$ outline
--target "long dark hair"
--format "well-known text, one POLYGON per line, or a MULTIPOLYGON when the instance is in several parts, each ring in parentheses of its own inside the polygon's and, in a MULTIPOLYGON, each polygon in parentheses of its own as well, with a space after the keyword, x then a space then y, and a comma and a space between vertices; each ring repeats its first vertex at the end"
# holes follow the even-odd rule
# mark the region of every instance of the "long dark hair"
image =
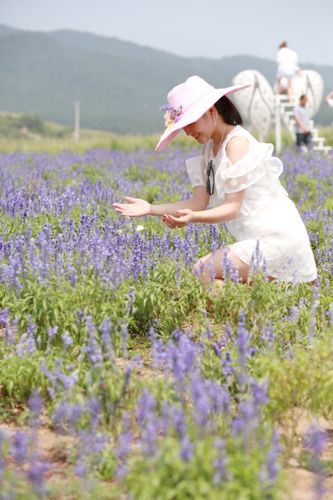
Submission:
POLYGON ((219 114, 223 119, 225 123, 233 125, 243 125, 243 120, 237 108, 228 97, 222 96, 214 105, 216 109, 219 114))

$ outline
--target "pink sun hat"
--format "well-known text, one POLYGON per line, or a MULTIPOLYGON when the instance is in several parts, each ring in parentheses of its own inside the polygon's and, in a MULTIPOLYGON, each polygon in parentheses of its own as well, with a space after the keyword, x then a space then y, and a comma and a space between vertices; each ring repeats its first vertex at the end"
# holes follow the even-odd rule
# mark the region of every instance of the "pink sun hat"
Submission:
POLYGON ((168 104, 161 109, 166 109, 165 120, 166 130, 162 135, 154 151, 159 151, 165 148, 167 144, 175 138, 184 127, 196 121, 223 96, 226 96, 250 86, 250 84, 245 84, 217 89, 211 85, 199 76, 191 76, 185 82, 174 87, 167 95, 168 104))

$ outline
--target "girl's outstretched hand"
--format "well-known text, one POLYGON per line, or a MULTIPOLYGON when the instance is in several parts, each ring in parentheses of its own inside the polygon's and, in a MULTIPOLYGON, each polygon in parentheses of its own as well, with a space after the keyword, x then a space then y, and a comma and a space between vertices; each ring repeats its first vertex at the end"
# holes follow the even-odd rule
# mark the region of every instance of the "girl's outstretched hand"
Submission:
POLYGON ((125 200, 129 203, 114 203, 113 206, 115 210, 119 213, 124 216, 134 217, 148 215, 150 214, 151 206, 148 202, 142 199, 135 198, 129 197, 125 197, 125 200))
POLYGON ((164 214, 162 219, 165 224, 170 228, 174 228, 183 227, 192 222, 193 218, 194 215, 192 210, 188 209, 183 209, 181 210, 177 210, 176 212, 176 216, 173 216, 168 214, 164 214))

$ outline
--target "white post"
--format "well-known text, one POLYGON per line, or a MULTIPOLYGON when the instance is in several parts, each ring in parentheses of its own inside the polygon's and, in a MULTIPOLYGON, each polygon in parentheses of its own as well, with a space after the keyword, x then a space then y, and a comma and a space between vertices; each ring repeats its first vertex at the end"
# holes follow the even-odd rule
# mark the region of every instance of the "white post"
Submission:
POLYGON ((281 118, 280 101, 280 97, 277 93, 277 95, 275 95, 275 150, 278 154, 281 150, 281 145, 282 141, 281 136, 281 118))
POLYGON ((79 141, 80 137, 80 104, 79 102, 75 102, 75 116, 74 135, 74 139, 77 143, 79 141))

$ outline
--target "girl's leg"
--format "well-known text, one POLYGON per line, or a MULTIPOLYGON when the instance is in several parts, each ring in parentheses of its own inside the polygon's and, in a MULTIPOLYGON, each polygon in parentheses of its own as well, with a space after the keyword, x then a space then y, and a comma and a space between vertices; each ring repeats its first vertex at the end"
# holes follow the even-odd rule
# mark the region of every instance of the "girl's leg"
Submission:
POLYGON ((292 83, 292 77, 288 77, 288 89, 287 91, 289 99, 289 102, 292 103, 294 102, 294 97, 292 83))
POLYGON ((282 93, 281 82, 281 78, 278 78, 277 76, 276 83, 276 94, 280 94, 282 93))
POLYGON ((223 264, 225 261, 225 253, 227 256, 227 261, 234 271, 237 271, 242 282, 246 282, 249 274, 250 266, 242 261, 228 249, 222 248, 213 253, 207 255, 198 260, 194 266, 193 271, 204 287, 208 289, 213 284, 221 287, 224 278, 223 273, 223 264))

